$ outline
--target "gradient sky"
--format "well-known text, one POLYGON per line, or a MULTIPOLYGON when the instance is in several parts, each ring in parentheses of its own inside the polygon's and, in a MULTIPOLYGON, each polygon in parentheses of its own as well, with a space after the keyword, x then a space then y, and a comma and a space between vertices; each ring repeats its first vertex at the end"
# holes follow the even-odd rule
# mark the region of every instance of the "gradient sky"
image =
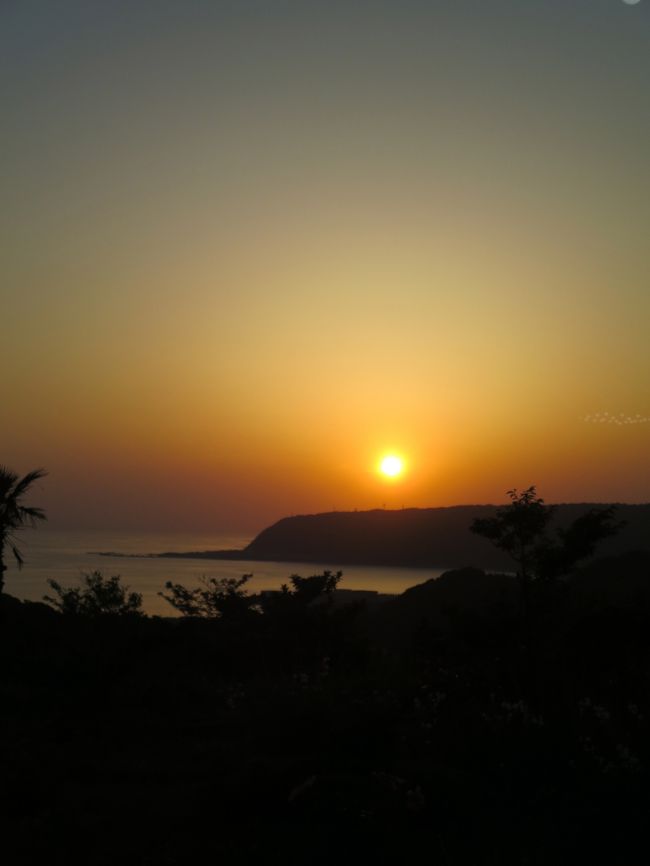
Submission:
POLYGON ((650 0, 631 6, 620 0, 233 0, 104 0, 5 0, 0 7, 2 341, 0 460, 22 472, 43 464, 51 473, 36 499, 47 507, 52 526, 256 531, 284 514, 321 510, 504 501, 504 490, 535 483, 548 501, 649 501, 650 482, 650 262, 650 0), (388 450, 403 454, 408 469, 400 482, 381 481, 375 465, 388 450), (612 416, 633 418, 637 423, 612 423, 612 416))

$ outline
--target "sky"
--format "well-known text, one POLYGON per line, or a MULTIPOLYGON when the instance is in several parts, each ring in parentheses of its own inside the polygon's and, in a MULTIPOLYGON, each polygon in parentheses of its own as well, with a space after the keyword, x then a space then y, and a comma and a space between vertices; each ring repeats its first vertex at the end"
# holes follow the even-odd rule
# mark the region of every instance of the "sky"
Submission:
POLYGON ((254 532, 287 514, 349 509, 417 507, 504 501, 506 489, 535 485, 547 501, 648 501, 650 485, 650 171, 650 0, 293 0, 58 0, 4 0, 0 5, 0 94, 2 100, 0 182, 1 322, 0 461, 21 472, 44 465, 50 473, 35 495, 55 527, 254 532), (390 481, 376 470, 388 453, 402 456, 405 471, 390 481))

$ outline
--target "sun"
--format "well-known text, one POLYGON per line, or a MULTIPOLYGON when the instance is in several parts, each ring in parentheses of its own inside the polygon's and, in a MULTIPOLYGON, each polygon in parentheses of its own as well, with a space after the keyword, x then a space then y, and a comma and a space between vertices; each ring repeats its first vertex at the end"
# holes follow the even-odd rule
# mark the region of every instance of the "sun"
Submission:
POLYGON ((397 478, 403 471, 403 461, 399 456, 392 454, 383 457, 380 462, 379 467, 379 471, 385 476, 389 478, 397 478))

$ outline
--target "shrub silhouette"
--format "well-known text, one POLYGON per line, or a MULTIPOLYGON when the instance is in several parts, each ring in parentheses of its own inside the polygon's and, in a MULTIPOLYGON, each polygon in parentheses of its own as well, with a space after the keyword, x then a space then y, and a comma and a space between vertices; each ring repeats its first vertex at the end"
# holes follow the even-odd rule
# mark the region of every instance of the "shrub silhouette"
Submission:
POLYGON ((46 582, 56 592, 56 597, 44 595, 44 600, 64 614, 76 616, 95 617, 109 615, 119 615, 142 616, 142 595, 135 592, 128 592, 129 588, 121 585, 119 574, 106 579, 101 572, 97 570, 91 573, 82 573, 82 587, 64 587, 52 578, 46 582))
POLYGON ((241 578, 216 578, 203 576, 200 580, 201 586, 189 589, 181 584, 168 581, 164 584, 166 592, 157 593, 183 615, 188 617, 209 618, 240 619, 251 614, 276 610, 288 601, 293 605, 305 606, 322 597, 330 598, 342 576, 342 572, 325 571, 321 574, 305 577, 295 574, 290 577, 291 590, 287 584, 283 584, 280 591, 261 595, 249 595, 244 587, 253 576, 245 573, 241 578))
POLYGON ((202 577, 200 581, 202 585, 193 589, 188 589, 181 584, 166 581, 165 585, 166 592, 157 593, 183 615, 189 617, 239 619, 252 613, 255 599, 243 588, 253 574, 245 574, 240 578, 226 578, 202 577))
POLYGON ((292 591, 284 583, 281 589, 282 593, 291 595, 294 600, 302 604, 308 604, 323 596, 331 600, 332 594, 336 589, 342 577, 342 571, 334 572, 327 570, 320 574, 305 577, 295 574, 290 576, 292 591))

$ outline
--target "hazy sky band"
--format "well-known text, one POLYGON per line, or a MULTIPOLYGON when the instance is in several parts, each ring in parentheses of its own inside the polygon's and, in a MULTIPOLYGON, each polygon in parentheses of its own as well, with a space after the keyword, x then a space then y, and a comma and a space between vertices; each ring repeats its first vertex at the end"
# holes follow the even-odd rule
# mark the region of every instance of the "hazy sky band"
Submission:
POLYGON ((52 503, 62 521, 127 524, 204 520, 205 526, 228 519, 252 529, 285 511, 392 504, 431 504, 496 498, 511 484, 540 483, 551 498, 647 499, 648 430, 642 425, 622 431, 585 425, 588 413, 649 414, 648 299, 650 4, 629 7, 619 0, 483 2, 238 3, 4 3, 0 15, 0 84, 3 102, 2 217, 4 348, 13 374, 0 385, 12 422, 2 424, 3 459, 22 468, 47 462, 57 479, 52 503), (382 488, 372 471, 378 453, 392 447, 408 453, 413 470, 399 490, 382 488), (125 491, 137 486, 148 491, 125 501, 125 491))

